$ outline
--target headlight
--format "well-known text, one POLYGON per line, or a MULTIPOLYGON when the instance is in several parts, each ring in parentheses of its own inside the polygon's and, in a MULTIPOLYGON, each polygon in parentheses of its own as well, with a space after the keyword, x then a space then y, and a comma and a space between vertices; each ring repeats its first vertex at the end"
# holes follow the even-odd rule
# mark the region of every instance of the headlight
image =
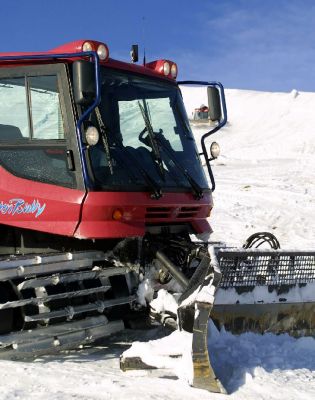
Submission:
POLYGON ((168 76, 170 72, 170 64, 168 62, 164 62, 163 67, 163 71, 165 76, 168 76))
POLYGON ((100 59, 100 60, 104 60, 107 59, 108 55, 108 50, 104 44, 100 44, 97 49, 97 53, 100 59))
POLYGON ((218 157, 220 154, 220 147, 218 143, 217 142, 213 142, 210 147, 210 153, 212 158, 214 159, 218 158, 218 157))
POLYGON ((86 142, 91 146, 93 146, 97 144, 99 140, 99 133, 96 127, 92 126, 91 126, 89 127, 88 127, 85 133, 86 142))
POLYGON ((82 51, 85 52, 89 52, 93 51, 93 48, 91 43, 89 42, 85 42, 82 46, 82 51))
POLYGON ((171 71, 171 76, 175 79, 177 76, 177 71, 178 73, 177 66, 174 62, 174 64, 172 64, 171 71))

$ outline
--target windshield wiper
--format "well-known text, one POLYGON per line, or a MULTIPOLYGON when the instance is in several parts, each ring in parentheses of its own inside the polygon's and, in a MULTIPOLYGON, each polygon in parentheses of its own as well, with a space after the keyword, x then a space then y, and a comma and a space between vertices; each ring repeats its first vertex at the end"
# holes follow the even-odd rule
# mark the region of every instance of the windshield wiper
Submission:
POLYGON ((168 156, 182 173, 186 178, 190 184, 192 188, 193 193, 196 199, 201 200, 199 199, 203 198, 204 191, 191 175, 189 173, 186 168, 185 169, 179 161, 178 161, 174 151, 168 141, 164 136, 161 129, 158 134, 155 134, 155 137, 164 151, 166 152, 168 156))
POLYGON ((125 147, 121 147, 123 155, 124 151, 128 154, 145 180, 148 186, 152 189, 153 193, 152 193, 151 197, 157 200, 162 197, 162 192, 161 188, 151 176, 143 169, 141 165, 137 159, 132 153, 130 150, 125 147))
POLYGON ((143 99, 144 105, 144 107, 138 100, 138 105, 145 123, 146 129, 139 134, 141 135, 147 131, 148 133, 149 140, 149 144, 151 148, 153 153, 154 159, 157 162, 161 176, 164 181, 165 177, 165 171, 163 165, 163 163, 158 146, 156 142, 155 134, 149 118, 148 111, 146 107, 145 99, 144 101, 143 99))
MULTIPOLYGON (((123 166, 125 166, 126 162, 121 160, 125 158, 123 157, 124 151, 126 151, 137 167, 144 179, 147 184, 152 190, 153 192, 151 196, 152 198, 157 199, 161 198, 162 194, 162 191, 160 187, 155 181, 142 167, 138 161, 136 157, 134 157, 132 153, 125 147, 121 145, 116 147, 122 149, 121 154, 116 153, 114 158, 118 159, 123 166)), ((109 165, 111 174, 114 174, 113 166, 111 153, 110 152, 110 148, 108 140, 108 130, 103 121, 100 112, 97 106, 97 114, 96 114, 101 133, 103 140, 103 145, 104 149, 109 165)), ((135 180, 132 174, 128 169, 127 174, 132 177, 132 180, 135 180)))
POLYGON ((113 166, 112 160, 107 132, 107 131, 106 127, 104 123, 98 106, 96 107, 95 108, 95 113, 98 123, 100 129, 101 137, 103 144, 104 149, 108 164, 111 175, 114 175, 113 166))

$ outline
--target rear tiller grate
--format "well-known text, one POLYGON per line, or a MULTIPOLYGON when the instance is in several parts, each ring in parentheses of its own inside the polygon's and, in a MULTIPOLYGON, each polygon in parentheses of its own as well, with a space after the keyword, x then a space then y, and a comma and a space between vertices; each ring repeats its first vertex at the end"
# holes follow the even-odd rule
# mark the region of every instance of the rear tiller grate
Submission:
POLYGON ((305 284, 311 282, 315 282, 315 251, 305 251, 301 252, 287 251, 277 251, 271 250, 267 251, 259 250, 229 250, 221 249, 218 253, 218 258, 222 275, 221 281, 219 287, 223 288, 236 287, 271 286, 305 284))

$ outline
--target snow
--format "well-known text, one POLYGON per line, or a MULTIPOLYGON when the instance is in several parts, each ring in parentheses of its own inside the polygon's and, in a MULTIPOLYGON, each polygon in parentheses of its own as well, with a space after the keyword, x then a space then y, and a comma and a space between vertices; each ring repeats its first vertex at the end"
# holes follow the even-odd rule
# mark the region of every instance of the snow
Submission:
MULTIPOLYGON (((19 399, 44 399, 52 400, 75 399, 140 399, 144 400, 161 399, 171 399, 175 400, 186 399, 198 400, 203 399, 225 399, 224 395, 208 393, 202 390, 191 388, 187 382, 189 375, 189 357, 168 359, 164 356, 170 348, 173 354, 179 353, 190 340, 189 335, 184 333, 182 337, 177 333, 162 339, 163 346, 158 346, 159 342, 152 342, 146 347, 142 345, 142 350, 147 352, 147 363, 153 362, 165 368, 159 375, 157 371, 137 371, 123 372, 119 370, 119 356, 125 345, 123 334, 109 344, 92 348, 87 348, 56 357, 41 358, 32 363, 7 361, 0 361, 0 371, 2 378, 0 382, 0 398, 8 400, 19 399)), ((208 341, 212 362, 231 399, 295 400, 299 398, 307 400, 315 399, 315 340, 311 338, 294 339, 286 335, 277 335, 270 334, 260 335, 249 333, 238 336, 225 332, 219 332, 211 330, 208 341)), ((143 332, 136 332, 138 341, 148 339, 143 332)), ((134 333, 123 333, 130 341, 134 333)), ((155 331, 149 333, 156 337, 155 331)))
MULTIPOLYGON (((253 233, 259 231, 270 231, 276 235, 283 249, 314 249, 315 235, 315 209, 314 205, 315 185, 314 155, 315 149, 315 137, 313 131, 315 120, 313 105, 315 101, 315 93, 300 92, 297 97, 295 91, 288 93, 273 93, 238 90, 226 90, 228 121, 228 126, 208 139, 209 146, 212 140, 219 142, 221 149, 221 156, 212 164, 216 183, 216 190, 214 194, 214 207, 211 218, 211 223, 214 230, 211 240, 226 242, 230 245, 239 246, 253 233)), ((198 88, 183 87, 182 91, 189 116, 196 106, 206 101, 206 91, 198 88)), ((203 127, 195 126, 194 132, 197 139, 207 130, 203 127)))
POLYGON ((248 333, 238 336, 225 332, 209 338, 209 346, 212 350, 212 363, 215 369, 220 371, 220 377, 228 392, 232 393, 231 398, 260 399, 295 399, 299 398, 308 399, 314 398, 315 392, 315 364, 314 360, 315 342, 313 338, 306 338, 294 339, 285 334, 277 336, 272 334, 259 335, 248 333))
MULTIPOLYGON (((213 164, 217 187, 214 196, 214 207, 211 217, 211 222, 214 232, 211 239, 239 247, 248 236, 256 231, 271 231, 279 238, 282 248, 314 249, 315 237, 315 211, 314 202, 315 186, 314 165, 315 137, 314 133, 315 115, 313 108, 315 93, 305 93, 294 90, 290 93, 273 93, 233 90, 227 90, 228 123, 226 128, 212 137, 220 143, 222 154, 213 164)), ((78 351, 38 359, 34 362, 22 362, 0 361, 0 399, 43 399, 49 400, 78 399, 140 399, 144 400, 163 399, 223 399, 224 395, 212 394, 189 387, 189 357, 184 354, 183 358, 167 360, 155 342, 140 346, 150 362, 158 362, 165 368, 165 372, 151 371, 122 372, 119 368, 119 356, 128 346, 132 340, 157 340, 160 330, 124 332, 95 347, 86 347, 78 351)), ((208 340, 208 344, 213 365, 229 394, 229 399, 244 400, 261 399, 294 400, 298 398, 305 400, 315 399, 315 338, 294 339, 287 335, 257 334, 249 333, 236 336, 224 331, 218 332, 211 324, 208 340)), ((206 95, 196 88, 182 88, 188 113, 206 101, 206 95)), ((169 349, 178 353, 190 339, 188 334, 177 334, 162 339, 164 352, 169 349)), ((144 299, 150 296, 150 288, 145 281, 138 294, 144 299)), ((205 127, 194 127, 194 133, 198 141, 205 127)))
POLYGON ((156 313, 162 313, 166 311, 171 312, 176 315, 178 306, 178 304, 176 300, 173 295, 164 289, 160 289, 157 294, 157 297, 150 302, 150 307, 154 309, 156 313))

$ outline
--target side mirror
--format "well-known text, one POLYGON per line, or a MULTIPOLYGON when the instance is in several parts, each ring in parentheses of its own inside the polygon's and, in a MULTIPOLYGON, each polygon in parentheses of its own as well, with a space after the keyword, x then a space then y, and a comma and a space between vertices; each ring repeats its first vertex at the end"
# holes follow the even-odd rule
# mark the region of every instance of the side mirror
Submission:
POLYGON ((73 83, 74 99, 76 104, 81 105, 90 105, 94 100, 96 96, 95 68, 93 63, 86 61, 82 60, 78 60, 73 63, 73 83))
POLYGON ((208 107, 209 109, 208 114, 211 121, 220 121, 222 117, 222 112, 220 95, 219 90, 217 87, 212 86, 208 86, 207 88, 208 102, 208 107))

